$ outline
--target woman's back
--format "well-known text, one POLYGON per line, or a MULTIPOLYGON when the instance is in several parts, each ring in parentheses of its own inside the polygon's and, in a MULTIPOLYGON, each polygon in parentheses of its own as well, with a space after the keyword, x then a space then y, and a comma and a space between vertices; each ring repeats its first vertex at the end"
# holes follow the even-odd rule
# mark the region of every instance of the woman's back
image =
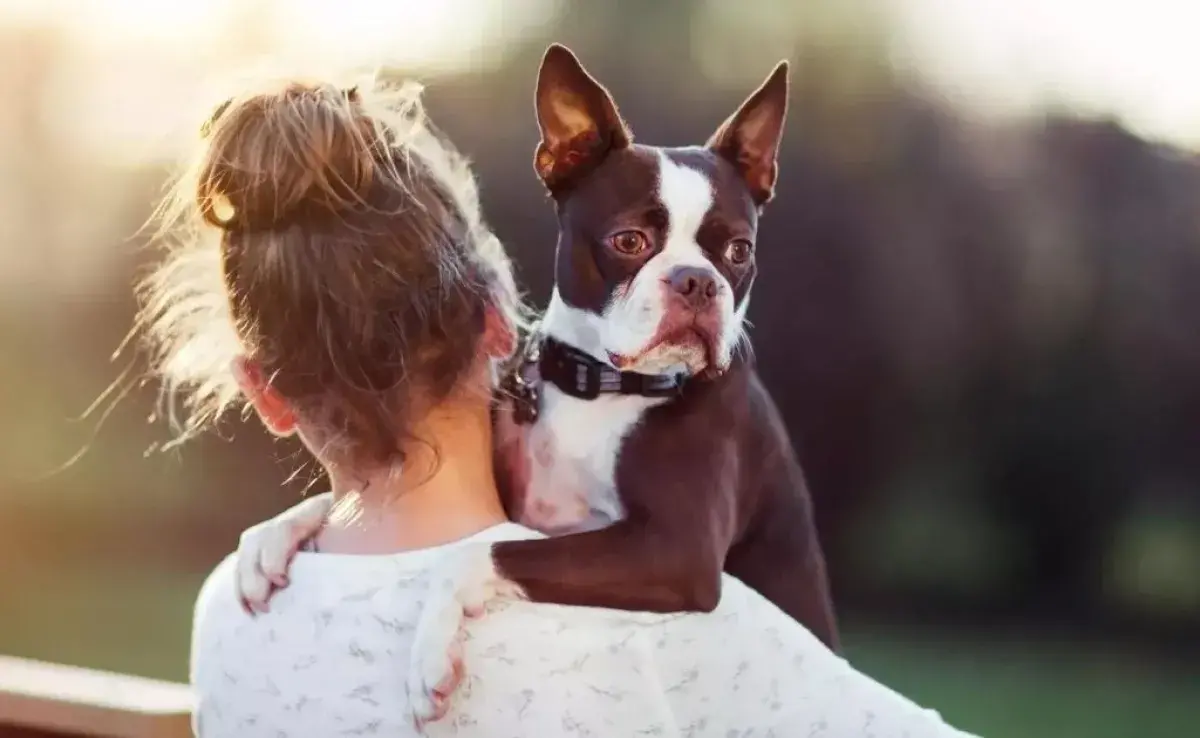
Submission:
MULTIPOLYGON (((471 624, 465 646, 466 678, 446 719, 425 726, 425 735, 510 736, 586 735, 692 737, 742 735, 805 735, 814 730, 825 736, 963 735, 944 725, 934 712, 921 709, 851 668, 773 606, 733 578, 726 578, 721 605, 712 615, 654 615, 514 602, 471 624)), ((274 596, 269 613, 251 618, 236 600, 232 558, 221 564, 206 584, 197 608, 192 670, 199 697, 197 734, 203 738, 268 736, 415 735, 404 683, 427 574, 455 546, 538 535, 522 527, 506 523, 450 546, 385 556, 299 554, 291 569, 291 585, 274 596)))
POLYGON ((192 682, 198 686, 197 734, 202 736, 305 735, 404 735, 412 731, 405 691, 406 666, 425 585, 424 575, 446 551, 469 542, 523 537, 524 529, 514 525, 499 525, 458 544, 391 555, 367 556, 315 553, 299 553, 292 562, 290 586, 274 595, 270 613, 251 617, 241 607, 236 597, 234 556, 223 561, 206 582, 197 603, 192 650, 192 682))

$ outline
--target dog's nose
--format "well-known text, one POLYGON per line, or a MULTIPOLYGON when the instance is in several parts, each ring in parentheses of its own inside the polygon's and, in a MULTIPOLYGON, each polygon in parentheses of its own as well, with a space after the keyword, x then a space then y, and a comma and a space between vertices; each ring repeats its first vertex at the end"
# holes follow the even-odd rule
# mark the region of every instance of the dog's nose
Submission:
POLYGON ((676 267, 668 274, 667 281, 673 292, 678 296, 690 307, 698 310, 707 306, 717 295, 718 287, 715 275, 709 270, 703 267, 687 266, 676 267))

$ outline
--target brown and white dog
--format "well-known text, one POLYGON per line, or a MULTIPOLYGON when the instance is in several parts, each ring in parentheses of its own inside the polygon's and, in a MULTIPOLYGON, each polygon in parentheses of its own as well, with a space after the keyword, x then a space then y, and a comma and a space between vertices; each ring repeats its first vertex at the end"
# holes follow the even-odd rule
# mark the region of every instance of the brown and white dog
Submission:
MULTIPOLYGON (((720 598, 722 570, 743 580, 836 649, 837 632, 809 494, 784 425, 745 352, 744 318, 754 277, 757 221, 774 190, 788 92, 787 65, 783 62, 702 147, 662 148, 635 144, 610 95, 564 46, 553 45, 543 59, 535 96, 541 135, 534 166, 552 196, 560 223, 554 294, 521 364, 506 381, 507 396, 497 408, 497 476, 512 519, 556 537, 465 548, 431 589, 417 630, 409 690, 419 720, 440 716, 460 665, 455 662, 462 624, 495 597, 660 612, 713 610, 720 598)), ((283 514, 242 544, 240 555, 250 561, 287 563, 298 534, 316 533, 325 512, 317 502, 283 514)), ((243 591, 269 592, 263 583, 243 579, 243 591)), ((255 566, 245 568, 249 579, 263 576, 255 566)))

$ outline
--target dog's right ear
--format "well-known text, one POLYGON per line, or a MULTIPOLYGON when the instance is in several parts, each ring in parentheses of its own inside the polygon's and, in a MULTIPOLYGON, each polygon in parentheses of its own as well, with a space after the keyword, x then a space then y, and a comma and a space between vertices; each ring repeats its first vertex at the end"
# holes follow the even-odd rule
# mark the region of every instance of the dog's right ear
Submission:
POLYGON ((589 75, 572 52, 561 44, 552 44, 545 53, 539 72, 535 96, 536 114, 542 137, 535 151, 534 167, 546 187, 553 192, 571 179, 599 163, 613 150, 626 147, 631 143, 632 137, 608 91, 589 75))

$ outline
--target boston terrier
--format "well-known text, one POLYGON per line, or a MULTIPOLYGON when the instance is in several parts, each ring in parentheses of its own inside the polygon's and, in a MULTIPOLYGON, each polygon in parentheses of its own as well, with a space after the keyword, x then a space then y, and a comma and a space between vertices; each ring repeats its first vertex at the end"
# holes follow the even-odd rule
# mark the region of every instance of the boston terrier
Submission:
MULTIPOLYGON (((719 602, 722 570, 738 577, 836 649, 838 637, 808 490, 781 417, 753 368, 743 324, 755 275, 757 218, 773 196, 788 93, 788 65, 783 61, 703 146, 665 148, 636 144, 610 95, 565 47, 552 44, 543 58, 536 89, 536 112, 541 134, 533 165, 555 204, 560 227, 556 258, 556 286, 542 321, 503 383, 496 412, 496 475, 511 518, 555 537, 466 547, 431 588, 417 630, 409 690, 419 720, 439 717, 462 667, 457 658, 462 623, 496 597, 657 612, 712 611, 719 602)), ((270 594, 261 562, 286 562, 299 540, 318 531, 328 504, 312 500, 278 517, 241 542, 242 595, 252 599, 270 594)))

